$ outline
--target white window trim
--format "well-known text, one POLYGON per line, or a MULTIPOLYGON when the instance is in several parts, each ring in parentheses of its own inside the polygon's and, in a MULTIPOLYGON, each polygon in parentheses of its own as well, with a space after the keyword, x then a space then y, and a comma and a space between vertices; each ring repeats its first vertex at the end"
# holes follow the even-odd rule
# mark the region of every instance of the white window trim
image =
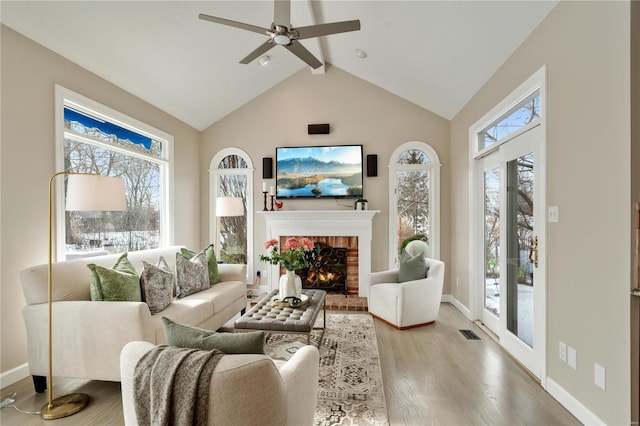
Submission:
MULTIPOLYGON (((174 161, 173 157, 174 149, 174 137, 169 134, 131 117, 59 85, 55 85, 55 172, 64 171, 64 142, 65 138, 64 111, 65 105, 72 106, 82 111, 86 111, 99 118, 104 118, 108 121, 127 129, 146 136, 163 143, 163 147, 161 160, 166 164, 160 168, 161 173, 160 178, 165 191, 161 197, 161 221, 160 226, 161 232, 160 247, 173 246, 175 237, 174 218, 174 161)), ((64 197, 56 197, 55 213, 56 218, 55 245, 55 258, 59 261, 64 260, 65 252, 65 241, 60 237, 65 235, 64 197)), ((59 179, 55 182, 57 194, 61 194, 64 190, 64 179, 59 179)), ((141 156, 126 150, 127 154, 136 157, 141 156)), ((144 159, 151 160, 150 156, 144 159)))
POLYGON ((389 209, 390 213, 389 218, 389 268, 393 268, 397 263, 397 254, 395 248, 397 245, 397 212, 395 186, 396 185, 395 172, 398 170, 429 170, 431 175, 430 177, 429 200, 430 206, 429 213, 432 226, 429 245, 432 258, 440 259, 440 230, 441 226, 440 219, 440 172, 441 164, 437 153, 434 148, 425 142, 415 141, 410 141, 399 146, 391 155, 388 167, 389 169, 389 209), (402 154, 410 150, 419 150, 424 152, 430 157, 430 164, 414 165, 402 165, 397 163, 402 154))
POLYGON ((223 170, 225 174, 247 175, 247 180, 246 194, 247 210, 247 284, 251 283, 251 280, 254 275, 253 242, 254 227, 253 186, 253 179, 255 171, 251 158, 246 152, 238 148, 223 148, 213 156, 209 166, 209 241, 217 241, 215 224, 217 219, 215 215, 216 207, 216 202, 220 171, 223 170), (246 169, 219 169, 218 165, 224 158, 231 155, 236 155, 244 159, 247 165, 246 169))

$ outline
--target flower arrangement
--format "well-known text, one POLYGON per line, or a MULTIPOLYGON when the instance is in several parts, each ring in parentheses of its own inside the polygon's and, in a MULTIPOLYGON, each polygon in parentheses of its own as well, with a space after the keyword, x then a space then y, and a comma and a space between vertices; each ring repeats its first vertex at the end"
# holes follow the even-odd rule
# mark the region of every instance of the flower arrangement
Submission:
POLYGON ((288 239, 280 251, 278 249, 278 242, 275 238, 270 240, 265 243, 265 249, 271 249, 270 256, 260 255, 260 261, 269 263, 273 265, 281 263, 287 271, 294 271, 306 267, 307 265, 306 253, 314 249, 314 242, 307 238, 297 238, 293 237, 288 239))

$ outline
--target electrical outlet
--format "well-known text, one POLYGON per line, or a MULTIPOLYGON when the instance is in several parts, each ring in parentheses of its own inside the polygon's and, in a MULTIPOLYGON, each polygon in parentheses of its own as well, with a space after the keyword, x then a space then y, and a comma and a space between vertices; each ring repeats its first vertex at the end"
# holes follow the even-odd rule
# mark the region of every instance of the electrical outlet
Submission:
POLYGON ((604 390, 605 390, 606 386, 605 387, 606 379, 605 372, 605 368, 600 365, 596 363, 594 363, 594 381, 595 385, 599 387, 604 390))
POLYGON ((568 360, 568 365, 575 370, 577 369, 577 354, 575 349, 569 346, 568 349, 568 357, 567 362, 568 360))
POLYGON ((560 341, 559 344, 559 358, 564 362, 566 362, 567 358, 567 345, 564 343, 560 341))

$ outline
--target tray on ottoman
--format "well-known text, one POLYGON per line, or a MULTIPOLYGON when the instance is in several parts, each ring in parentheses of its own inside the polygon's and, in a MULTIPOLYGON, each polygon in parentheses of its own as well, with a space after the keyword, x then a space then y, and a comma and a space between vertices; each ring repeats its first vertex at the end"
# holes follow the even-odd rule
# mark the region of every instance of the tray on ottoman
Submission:
POLYGON ((234 326, 236 331, 250 331, 261 330, 270 333, 292 333, 307 334, 307 344, 310 344, 311 333, 314 324, 321 309, 324 313, 322 335, 326 326, 326 315, 325 302, 326 292, 322 290, 313 290, 305 289, 302 293, 308 297, 309 303, 298 307, 278 306, 271 303, 272 298, 277 297, 278 291, 274 291, 265 297, 237 320, 234 326))

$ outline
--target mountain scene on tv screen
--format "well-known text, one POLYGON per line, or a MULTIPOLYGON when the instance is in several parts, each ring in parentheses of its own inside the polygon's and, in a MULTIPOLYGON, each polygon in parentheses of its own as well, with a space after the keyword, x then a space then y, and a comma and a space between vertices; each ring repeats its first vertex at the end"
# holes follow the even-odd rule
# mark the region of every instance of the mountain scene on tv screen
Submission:
POLYGON ((278 189, 277 196, 285 198, 290 197, 357 197, 362 195, 362 169, 360 163, 346 163, 334 160, 324 161, 315 157, 306 157, 302 158, 290 158, 277 161, 277 185, 278 189))

